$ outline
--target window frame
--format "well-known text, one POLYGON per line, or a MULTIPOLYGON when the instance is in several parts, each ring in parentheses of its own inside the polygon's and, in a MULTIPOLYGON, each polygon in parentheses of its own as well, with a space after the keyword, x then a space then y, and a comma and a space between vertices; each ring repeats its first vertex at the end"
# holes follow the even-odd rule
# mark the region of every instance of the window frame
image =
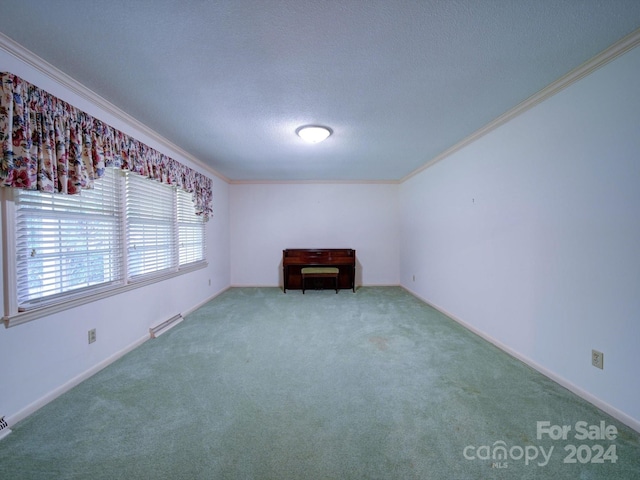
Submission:
POLYGON ((178 189, 176 193, 176 228, 177 238, 176 242, 177 248, 177 261, 179 268, 185 268, 192 264, 206 261, 207 256, 206 233, 206 223, 201 221, 194 223, 195 218, 200 218, 195 213, 195 208, 192 213, 185 213, 185 205, 189 202, 193 203, 193 197, 191 193, 178 189), (194 235, 190 234, 185 237, 181 236, 181 232, 185 228, 189 228, 190 233, 196 228, 200 231, 195 233, 197 237, 201 237, 199 257, 192 261, 193 254, 190 246, 194 243, 189 241, 194 235), (183 263, 182 258, 184 256, 190 260, 183 263), (187 251, 183 251, 184 246, 187 251))
POLYGON ((109 169, 102 181, 97 183, 96 187, 79 196, 63 195, 34 191, 14 191, 15 250, 18 303, 18 311, 24 311, 65 300, 104 288, 122 285, 125 277, 122 248, 112 248, 121 243, 124 210, 121 203, 124 199, 120 193, 120 178, 115 170, 109 169), (81 275, 75 279, 80 280, 73 286, 73 277, 67 276, 74 269, 70 263, 76 260, 76 265, 90 260, 95 256, 107 258, 106 268, 101 271, 107 275, 107 280, 91 283, 91 274, 99 273, 98 269, 85 268, 81 275), (45 290, 39 293, 28 275, 40 276, 45 290), (90 234, 87 228, 94 230, 96 235, 90 234))
POLYGON ((15 199, 15 189, 6 187, 0 188, 0 198, 2 213, 2 251, 4 291, 3 320, 7 328, 105 298, 166 280, 207 267, 206 245, 207 241, 206 224, 203 220, 203 259, 183 265, 179 264, 178 246, 177 199, 177 187, 163 185, 174 191, 174 219, 173 228, 174 232, 175 264, 172 268, 131 278, 128 271, 127 244, 126 190, 125 175, 137 175, 132 173, 116 169, 118 180, 118 194, 122 196, 121 209, 121 255, 123 278, 120 284, 112 285, 100 284, 57 296, 49 301, 43 300, 41 305, 31 306, 23 311, 19 310, 18 299, 16 246, 17 232, 17 207, 15 199))
POLYGON ((126 265, 126 281, 137 282, 152 276, 160 276, 179 268, 176 257, 177 253, 177 222, 176 205, 177 189, 130 172, 124 172, 124 189, 125 199, 123 203, 125 222, 125 239, 123 247, 125 251, 126 265), (168 241, 164 249, 147 243, 151 239, 168 241), (150 260, 152 265, 159 260, 165 262, 162 267, 145 271, 150 260), (147 198, 145 193, 158 196, 159 205, 147 198), (149 184, 148 192, 140 193, 149 184), (136 251, 140 242, 141 252, 136 251), (164 211, 170 205, 171 212, 164 211), (143 212, 147 209, 151 209, 150 213, 143 212), (132 237, 138 237, 137 243, 132 237), (138 253, 138 259, 132 259, 138 253), (130 189, 134 192, 129 196, 130 189), (145 255, 144 250, 150 252, 145 255), (157 254, 164 251, 164 255, 157 254), (166 208, 157 208, 161 206, 166 208))

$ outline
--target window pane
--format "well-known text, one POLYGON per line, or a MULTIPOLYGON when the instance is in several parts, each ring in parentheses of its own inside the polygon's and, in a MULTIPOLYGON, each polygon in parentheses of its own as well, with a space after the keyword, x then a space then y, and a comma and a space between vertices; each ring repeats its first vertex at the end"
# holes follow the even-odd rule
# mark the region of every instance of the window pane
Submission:
POLYGON ((181 266, 205 261, 205 227, 203 219, 195 214, 192 194, 138 175, 116 169, 107 169, 104 177, 95 182, 94 190, 85 190, 79 195, 47 194, 35 191, 15 190, 16 262, 17 304, 21 311, 90 294, 158 274, 177 272, 181 266))
POLYGON ((50 300, 58 296, 70 294, 82 289, 113 284, 122 280, 121 231, 121 204, 118 192, 117 177, 112 169, 107 169, 104 178, 95 183, 95 188, 72 196, 21 190, 16 191, 16 243, 18 307, 24 309, 45 299, 50 300))
POLYGON ((190 193, 182 190, 177 190, 178 214, 179 264, 184 265, 195 262, 202 261, 205 259, 205 227, 203 218, 195 214, 195 206, 190 193))
POLYGON ((127 199, 126 204, 128 268, 129 278, 133 278, 170 269, 176 268, 176 255, 175 251, 176 239, 174 193, 174 188, 132 173, 126 173, 126 185, 127 199))

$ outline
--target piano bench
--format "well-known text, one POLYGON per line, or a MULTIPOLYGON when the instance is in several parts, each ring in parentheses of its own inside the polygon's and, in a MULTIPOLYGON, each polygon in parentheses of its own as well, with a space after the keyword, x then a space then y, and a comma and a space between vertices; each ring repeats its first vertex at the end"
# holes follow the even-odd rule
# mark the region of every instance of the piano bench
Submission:
POLYGON ((311 278, 333 278, 335 283, 335 289, 338 294, 338 279, 339 269, 336 267, 305 267, 301 269, 302 281, 302 293, 305 294, 305 285, 306 279, 311 278))

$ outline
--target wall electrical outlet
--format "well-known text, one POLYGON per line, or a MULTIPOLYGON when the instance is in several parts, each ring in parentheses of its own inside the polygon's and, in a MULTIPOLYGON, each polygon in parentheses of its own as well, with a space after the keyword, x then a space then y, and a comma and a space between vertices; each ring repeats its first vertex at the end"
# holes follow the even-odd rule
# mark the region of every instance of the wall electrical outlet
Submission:
POLYGON ((90 344, 95 342, 96 340, 96 330, 95 328, 88 331, 88 343, 90 344))
POLYGON ((597 368, 602 369, 603 369, 603 353, 596 350, 592 350, 592 365, 597 368))

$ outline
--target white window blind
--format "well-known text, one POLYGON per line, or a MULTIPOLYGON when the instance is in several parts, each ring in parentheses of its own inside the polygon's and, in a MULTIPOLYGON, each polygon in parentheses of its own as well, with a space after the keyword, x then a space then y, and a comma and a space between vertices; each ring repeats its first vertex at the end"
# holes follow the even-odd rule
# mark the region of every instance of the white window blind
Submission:
POLYGON ((118 184, 119 178, 112 169, 108 169, 103 177, 92 190, 85 190, 79 195, 46 194, 36 191, 16 190, 16 265, 18 308, 23 311, 44 301, 53 301, 61 297, 75 296, 97 288, 123 283, 122 232, 122 207, 118 184))
POLYGON ((49 194, 12 188, 12 196, 3 198, 3 209, 11 200, 15 208, 4 211, 15 213, 5 225, 12 237, 5 247, 5 266, 9 265, 12 273, 3 272, 12 286, 5 298, 5 311, 10 316, 23 312, 36 315, 46 307, 59 308, 62 304, 89 301, 91 296, 112 294, 118 291, 179 274, 206 265, 206 231, 203 219, 196 214, 191 193, 131 173, 109 168, 92 190, 83 190, 80 195, 49 194))
POLYGON ((174 188, 132 173, 126 173, 127 256, 128 260, 128 276, 132 279, 172 269, 177 269, 176 255, 177 235, 175 226, 176 222, 175 192, 174 188))
POLYGON ((205 260, 205 227, 203 218, 195 214, 195 206, 192 198, 192 194, 182 190, 177 190, 177 210, 178 232, 179 260, 179 265, 181 266, 196 262, 205 260))

